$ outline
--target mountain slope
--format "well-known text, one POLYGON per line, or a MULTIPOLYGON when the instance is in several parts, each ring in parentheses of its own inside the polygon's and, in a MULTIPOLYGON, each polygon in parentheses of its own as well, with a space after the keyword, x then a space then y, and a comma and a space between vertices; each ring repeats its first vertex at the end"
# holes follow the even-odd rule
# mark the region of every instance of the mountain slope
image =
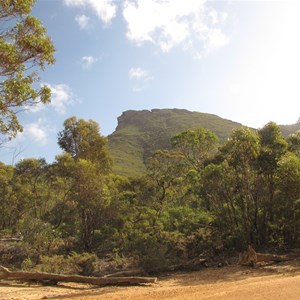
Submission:
POLYGON ((215 133, 222 141, 228 137, 234 128, 240 127, 243 125, 211 114, 195 112, 182 109, 154 109, 150 111, 146 110, 138 111, 130 110, 123 113, 118 119, 118 125, 115 132, 108 136, 110 151, 114 161, 114 167, 113 171, 117 174, 129 176, 139 176, 145 172, 145 160, 157 149, 169 149, 171 137, 186 130, 198 127, 204 127, 215 133))
POLYGON ((296 132, 300 130, 300 122, 298 122, 298 123, 290 125, 279 125, 281 131, 283 136, 287 137, 287 136, 296 132))

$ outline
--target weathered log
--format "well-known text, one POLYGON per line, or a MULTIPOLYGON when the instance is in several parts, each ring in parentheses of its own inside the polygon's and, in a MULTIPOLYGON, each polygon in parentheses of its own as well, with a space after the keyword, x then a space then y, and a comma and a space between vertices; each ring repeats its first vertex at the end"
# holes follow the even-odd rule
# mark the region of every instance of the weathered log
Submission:
POLYGON ((21 236, 20 238, 16 237, 12 237, 8 238, 2 238, 1 237, 0 242, 18 242, 23 241, 23 239, 21 236))
POLYGON ((103 275, 104 278, 111 277, 118 277, 131 276, 144 275, 145 273, 146 272, 142 269, 134 269, 130 270, 126 270, 113 273, 103 275))
POLYGON ((35 280, 38 281, 65 282, 86 283, 94 285, 102 286, 113 285, 136 285, 148 283, 155 283, 158 279, 154 277, 111 277, 107 278, 101 277, 92 277, 76 275, 68 275, 38 272, 9 271, 6 267, 0 266, 0 271, 2 271, 2 275, 0 278, 27 281, 35 280))
POLYGON ((286 261, 290 260, 289 256, 283 255, 277 255, 266 253, 259 253, 255 251, 251 245, 249 245, 247 250, 239 254, 239 260, 238 264, 247 266, 251 266, 255 267, 258 265, 260 265, 268 263, 274 263, 286 261))

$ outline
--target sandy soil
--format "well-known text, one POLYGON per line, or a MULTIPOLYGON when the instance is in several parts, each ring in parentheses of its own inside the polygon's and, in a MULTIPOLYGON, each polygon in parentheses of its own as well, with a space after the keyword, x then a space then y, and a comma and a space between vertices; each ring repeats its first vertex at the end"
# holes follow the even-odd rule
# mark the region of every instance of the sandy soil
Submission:
POLYGON ((109 287, 101 288, 93 286, 80 284, 61 284, 55 287, 49 287, 37 285, 22 284, 16 282, 0 280, 0 300, 39 299, 45 299, 104 300, 119 300, 123 299, 132 300, 153 300, 168 299, 183 300, 204 299, 215 300, 219 299, 226 300, 244 300, 242 299, 260 300, 269 299, 276 300, 283 299, 296 300, 300 299, 300 261, 295 260, 293 261, 262 267, 256 269, 237 266, 229 266, 221 268, 210 268, 195 272, 171 274, 159 277, 156 284, 142 286, 122 287, 109 287))

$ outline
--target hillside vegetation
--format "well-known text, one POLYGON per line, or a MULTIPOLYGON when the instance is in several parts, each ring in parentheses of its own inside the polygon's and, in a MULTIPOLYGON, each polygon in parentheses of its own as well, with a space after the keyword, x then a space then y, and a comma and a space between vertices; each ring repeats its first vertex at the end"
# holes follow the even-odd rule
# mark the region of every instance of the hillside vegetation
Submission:
POLYGON ((145 173, 145 163, 148 157, 158 149, 171 149, 170 139, 175 135, 189 129, 201 127, 208 129, 217 135, 222 142, 228 138, 234 129, 242 126, 242 124, 228 120, 222 118, 212 114, 193 112, 182 109, 154 109, 150 111, 146 110, 138 111, 130 110, 123 113, 118 119, 118 125, 115 132, 108 136, 110 152, 114 163, 113 171, 117 174, 135 177, 145 173))
POLYGON ((300 122, 295 123, 297 124, 285 125, 279 125, 279 127, 283 136, 287 137, 287 136, 296 132, 300 130, 300 122))
POLYGON ((64 122, 64 128, 58 135, 58 143, 63 151, 51 165, 43 159, 23 159, 13 166, 0 163, 0 264, 10 268, 48 272, 79 273, 83 275, 96 275, 116 272, 129 267, 152 273, 176 268, 183 269, 198 269, 204 260, 213 263, 216 258, 236 254, 252 243, 257 250, 269 248, 282 250, 300 248, 300 131, 284 138, 277 123, 270 122, 260 129, 254 130, 211 115, 202 115, 209 121, 211 117, 220 122, 216 128, 224 128, 236 125, 227 138, 219 132, 219 137, 209 129, 199 126, 175 134, 169 139, 163 139, 176 124, 178 131, 183 130, 175 114, 180 115, 186 123, 200 115, 179 110, 127 112, 120 118, 117 133, 124 133, 131 151, 120 143, 120 154, 125 153, 131 160, 125 168, 138 167, 148 158, 143 172, 138 177, 120 176, 112 172, 113 164, 107 138, 99 133, 99 125, 94 121, 71 117, 64 122))
MULTIPOLYGON (((170 140, 173 136, 186 130, 201 127, 208 129, 218 136, 221 143, 227 139, 231 134, 233 130, 242 126, 242 124, 222 118, 216 115, 198 112, 193 112, 183 109, 153 109, 151 110, 143 110, 139 111, 131 110, 125 111, 118 119, 118 125, 114 133, 108 136, 110 152, 113 159, 113 171, 117 174, 126 176, 137 177, 145 173, 146 169, 145 164, 148 158, 158 149, 171 149, 170 140)), ((300 123, 289 125, 279 125, 280 130, 285 137, 300 130, 300 123)))

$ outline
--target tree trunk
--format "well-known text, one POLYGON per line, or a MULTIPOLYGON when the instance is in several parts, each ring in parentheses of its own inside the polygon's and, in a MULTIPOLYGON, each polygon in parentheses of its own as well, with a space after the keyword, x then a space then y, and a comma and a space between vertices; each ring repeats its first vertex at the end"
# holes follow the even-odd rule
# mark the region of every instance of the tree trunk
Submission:
POLYGON ((33 280, 42 281, 49 281, 57 283, 58 282, 67 282, 86 283, 94 285, 102 286, 113 285, 121 285, 125 284, 132 285, 137 285, 147 283, 155 283, 158 278, 152 277, 111 277, 107 278, 101 277, 91 277, 75 275, 67 275, 47 273, 37 272, 10 271, 6 268, 0 265, 0 270, 2 273, 0 276, 0 278, 7 279, 11 279, 27 281, 33 280))

